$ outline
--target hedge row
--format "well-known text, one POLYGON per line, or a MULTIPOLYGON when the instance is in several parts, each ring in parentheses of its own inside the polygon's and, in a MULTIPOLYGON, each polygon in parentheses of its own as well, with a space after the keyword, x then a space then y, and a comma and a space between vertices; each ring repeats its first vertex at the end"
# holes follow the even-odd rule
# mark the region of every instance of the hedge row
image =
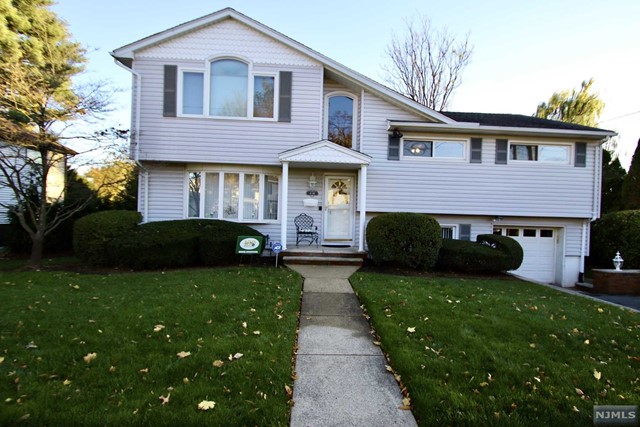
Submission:
POLYGON ((623 269, 640 269, 640 210, 627 210, 612 213, 605 215, 600 219, 594 222, 592 228, 590 258, 590 262, 594 267, 609 268, 613 268, 612 260, 618 250, 624 260, 623 269))
POLYGON ((227 221, 196 219, 155 222, 139 224, 140 218, 135 212, 123 211, 107 211, 87 216, 77 221, 74 232, 74 244, 77 256, 90 265, 99 266, 116 266, 139 269, 174 268, 201 265, 208 266, 229 265, 240 261, 240 256, 234 253, 238 236, 263 236, 259 232, 247 226, 227 221))
POLYGON ((523 250, 517 241, 506 236, 488 235, 479 235, 476 242, 447 239, 443 239, 443 245, 439 254, 437 266, 439 270, 458 272, 473 273, 477 272, 490 273, 495 273, 517 269, 521 265, 523 258, 523 250))

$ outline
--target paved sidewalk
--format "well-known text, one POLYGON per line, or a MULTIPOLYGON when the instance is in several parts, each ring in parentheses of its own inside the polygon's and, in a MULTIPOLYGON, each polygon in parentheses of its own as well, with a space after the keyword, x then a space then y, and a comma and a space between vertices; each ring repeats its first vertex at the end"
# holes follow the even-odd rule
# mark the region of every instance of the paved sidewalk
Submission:
POLYGON ((402 404, 401 392, 391 373, 385 370, 386 361, 380 349, 374 345, 370 329, 348 280, 349 276, 356 271, 358 267, 336 266, 289 265, 305 278, 303 295, 296 367, 297 379, 294 383, 293 405, 291 419, 291 427, 324 426, 417 426, 411 411, 398 409, 402 404))

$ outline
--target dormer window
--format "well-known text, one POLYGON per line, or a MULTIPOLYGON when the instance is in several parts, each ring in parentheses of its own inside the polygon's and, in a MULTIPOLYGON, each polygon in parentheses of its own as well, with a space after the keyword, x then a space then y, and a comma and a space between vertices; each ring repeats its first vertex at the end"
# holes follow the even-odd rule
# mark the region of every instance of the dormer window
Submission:
POLYGON ((353 148, 354 136, 354 130, 356 127, 356 98, 352 94, 338 92, 327 95, 325 105, 325 135, 327 139, 335 143, 349 148, 353 148))

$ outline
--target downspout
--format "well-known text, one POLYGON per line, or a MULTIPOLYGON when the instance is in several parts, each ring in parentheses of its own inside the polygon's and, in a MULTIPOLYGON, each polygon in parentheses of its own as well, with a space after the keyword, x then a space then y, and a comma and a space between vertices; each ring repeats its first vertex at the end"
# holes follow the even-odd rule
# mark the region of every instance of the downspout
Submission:
POLYGON ((596 148, 594 164, 594 193, 591 218, 588 220, 583 221, 582 230, 580 266, 578 282, 582 283, 584 280, 585 262, 587 243, 587 228, 589 224, 598 219, 600 215, 601 201, 602 163, 602 145, 610 140, 610 136, 600 141, 600 142, 596 148))
POLYGON ((141 86, 142 76, 131 68, 127 67, 115 58, 114 59, 116 65, 133 74, 136 80, 136 94, 134 127, 133 140, 135 144, 133 152, 133 159, 135 163, 140 169, 143 180, 144 202, 142 209, 143 222, 147 222, 148 218, 148 197, 149 189, 148 191, 149 174, 148 170, 140 163, 139 158, 140 115, 141 99, 141 86))

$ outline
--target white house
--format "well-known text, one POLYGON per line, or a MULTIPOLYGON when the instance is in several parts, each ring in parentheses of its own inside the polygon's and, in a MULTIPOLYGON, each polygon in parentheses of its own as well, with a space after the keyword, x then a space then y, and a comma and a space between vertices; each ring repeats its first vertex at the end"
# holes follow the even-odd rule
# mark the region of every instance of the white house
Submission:
POLYGON ((439 221, 446 237, 475 240, 477 234, 496 233, 515 237, 525 249, 525 261, 517 273, 537 280, 569 286, 576 282, 588 251, 590 223, 600 212, 601 144, 615 133, 599 129, 517 115, 440 112, 433 111, 234 10, 225 9, 118 48, 111 53, 117 64, 133 73, 132 156, 142 167, 138 200, 145 222, 196 217, 244 222, 288 246, 295 245, 294 218, 304 212, 312 217, 319 229, 320 243, 366 249, 364 233, 368 220, 381 213, 402 211, 430 213, 439 221))

